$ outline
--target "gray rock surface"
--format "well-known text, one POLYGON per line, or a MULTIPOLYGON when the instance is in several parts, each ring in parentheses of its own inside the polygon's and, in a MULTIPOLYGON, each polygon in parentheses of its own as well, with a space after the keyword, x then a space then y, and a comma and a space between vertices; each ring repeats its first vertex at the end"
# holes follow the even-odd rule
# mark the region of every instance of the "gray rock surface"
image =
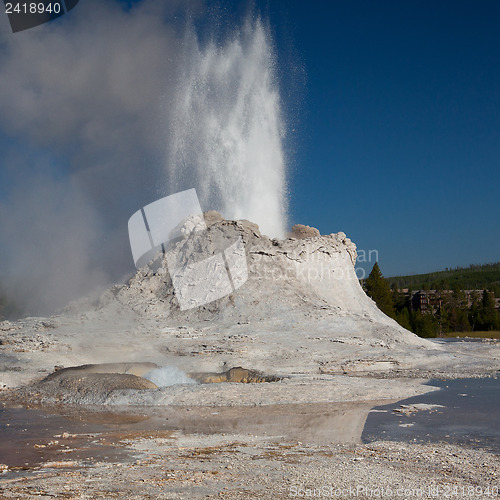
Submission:
POLYGON ((301 224, 297 224, 293 226, 291 231, 289 235, 290 238, 299 239, 303 239, 320 236, 320 231, 313 227, 301 224))
POLYGON ((220 213, 214 210, 210 210, 203 213, 205 222, 207 227, 213 225, 213 224, 223 222, 224 218, 220 213))
POLYGON ((69 393, 73 398, 76 394, 81 398, 87 395, 91 395, 91 398, 83 402, 91 404, 98 404, 100 399, 113 391, 126 389, 141 390, 158 388, 154 383, 142 377, 130 374, 118 373, 76 373, 69 371, 53 378, 47 378, 43 380, 36 385, 36 390, 45 392, 45 394, 56 397, 64 397, 69 393))
MULTIPOLYGON (((339 386, 339 376, 374 377, 393 379, 384 389, 388 399, 410 389, 395 382, 399 377, 466 376, 492 373, 499 368, 497 345, 442 345, 417 337, 383 314, 363 291, 355 273, 356 247, 343 232, 303 239, 275 240, 261 234, 257 226, 249 221, 226 221, 211 213, 209 229, 188 234, 172 243, 167 250, 192 261, 219 253, 239 239, 243 240, 249 279, 229 295, 195 308, 180 311, 166 259, 160 257, 138 271, 125 283, 116 285, 103 293, 80 300, 60 315, 49 318, 25 318, 17 322, 0 323, 0 388, 13 388, 36 382, 49 374, 55 365, 66 366, 115 362, 150 362, 162 367, 175 367, 185 372, 222 373, 230 367, 242 367, 288 379, 277 384, 259 384, 261 389, 236 389, 195 386, 178 389, 155 390, 153 395, 141 396, 143 402, 183 403, 234 404, 242 390, 246 391, 244 405, 255 401, 266 405, 278 398, 336 401, 363 394, 381 397, 379 380, 361 386, 351 377, 339 386)), ((128 395, 126 405, 134 400, 128 395)))
MULTIPOLYGON (((249 221, 223 221, 220 214, 209 213, 204 215, 209 230, 186 235, 170 247, 190 260, 221 251, 240 237, 244 240, 249 273, 247 282, 229 295, 197 308, 180 311, 166 260, 159 258, 140 270, 125 283, 73 304, 62 315, 0 323, 0 399, 66 410, 75 404, 78 415, 98 404, 105 415, 113 409, 135 409, 137 416, 121 416, 122 422, 148 422, 148 412, 157 415, 150 427, 114 427, 99 434, 61 432, 33 445, 43 451, 43 462, 28 473, 13 478, 8 465, 0 463, 2 498, 62 497, 75 498, 214 498, 222 495, 233 499, 313 497, 315 488, 332 488, 330 497, 348 498, 342 491, 360 491, 359 498, 378 497, 381 487, 402 492, 385 498, 439 498, 459 487, 457 498, 470 498, 469 492, 490 491, 500 470, 498 456, 483 450, 448 444, 410 444, 387 442, 360 444, 365 418, 373 406, 437 390, 423 383, 423 378, 485 376, 500 368, 497 342, 440 345, 417 337, 383 315, 363 291, 355 275, 356 247, 343 232, 320 237, 314 230, 304 239, 271 240, 249 221), (176 367, 207 382, 158 387, 142 376, 155 367, 176 367), (237 383, 268 381, 261 373, 277 375, 274 383, 237 383), (114 460, 110 454, 110 443, 124 457, 114 460), (157 429, 171 418, 174 431, 157 429), (55 365, 64 367, 49 375, 55 365)), ((430 409, 430 405, 401 407, 403 413, 430 409)))

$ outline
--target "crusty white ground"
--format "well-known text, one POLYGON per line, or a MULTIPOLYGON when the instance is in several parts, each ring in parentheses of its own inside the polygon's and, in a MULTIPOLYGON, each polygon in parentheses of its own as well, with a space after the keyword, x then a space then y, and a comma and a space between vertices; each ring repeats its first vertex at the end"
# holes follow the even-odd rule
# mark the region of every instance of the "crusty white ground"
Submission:
POLYGON ((211 498, 245 499, 326 498, 388 498, 392 499, 435 498, 498 498, 499 457, 485 451, 445 444, 408 444, 389 442, 378 442, 362 445, 310 445, 293 442, 274 441, 245 435, 212 436, 196 435, 186 436, 174 435, 167 438, 117 438, 117 445, 125 446, 131 450, 129 458, 119 463, 94 462, 85 464, 69 461, 51 461, 24 479, 0 480, 1 498, 67 498, 188 499, 211 498))
MULTIPOLYGON (((247 283, 229 296, 195 310, 179 311, 165 264, 159 261, 152 268, 139 270, 128 282, 88 299, 51 318, 26 318, 17 322, 0 322, 0 396, 11 396, 14 388, 31 397, 28 389, 19 389, 37 382, 60 366, 74 366, 88 363, 150 361, 162 366, 175 366, 187 372, 219 372, 237 365, 284 377, 281 382, 251 385, 231 384, 185 386, 139 391, 119 391, 103 394, 35 395, 41 405, 56 402, 74 404, 131 405, 237 407, 301 403, 310 405, 333 402, 404 399, 431 390, 421 379, 439 377, 489 376, 500 370, 499 347, 495 342, 441 345, 416 337, 382 314, 364 293, 354 273, 355 245, 342 233, 299 240, 269 240, 252 223, 224 221, 211 226, 212 234, 229 240, 241 235, 245 243, 250 275, 247 283)), ((121 464, 67 462, 67 468, 45 466, 23 478, 0 479, 2 498, 280 498, 291 498, 294 492, 331 491, 333 498, 369 498, 369 488, 390 488, 397 492, 383 498, 415 498, 419 488, 432 488, 418 498, 472 498, 498 484, 498 457, 481 450, 442 444, 425 445, 393 443, 334 445, 276 441, 262 436, 234 435, 194 435, 117 440, 116 446, 128 446, 133 454, 121 464)), ((195 245, 189 238, 178 243, 188 249, 195 245)))

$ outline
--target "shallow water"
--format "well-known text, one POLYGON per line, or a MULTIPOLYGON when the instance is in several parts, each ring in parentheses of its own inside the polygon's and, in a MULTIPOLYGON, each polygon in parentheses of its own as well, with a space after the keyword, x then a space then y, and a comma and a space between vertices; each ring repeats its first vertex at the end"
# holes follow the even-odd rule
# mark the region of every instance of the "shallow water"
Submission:
POLYGON ((120 455, 120 450, 116 450, 109 446, 103 446, 95 440, 98 432, 102 432, 103 428, 101 424, 86 420, 85 416, 71 418, 35 409, 28 409, 21 407, 0 407, 0 463, 19 470, 28 469, 46 461, 63 460, 82 460, 93 459, 95 454, 100 455, 103 459, 116 458, 120 455), (73 438, 65 438, 60 437, 63 433, 76 434, 73 438))
POLYGON ((134 408, 120 408, 122 413, 91 411, 85 409, 55 408, 45 410, 16 407, 0 407, 0 464, 7 464, 11 470, 8 474, 19 473, 24 470, 35 469, 47 461, 76 460, 86 462, 119 460, 127 453, 122 441, 131 438, 152 436, 175 439, 175 432, 187 435, 204 434, 240 434, 264 437, 281 442, 301 442, 321 444, 340 443, 361 443, 361 434, 369 410, 382 401, 369 401, 358 403, 276 405, 249 407, 178 407, 134 408), (62 437, 64 432, 70 436, 62 437))
POLYGON ((439 344, 463 342, 482 343, 500 343, 498 339, 483 338, 461 337, 452 337, 448 338, 434 338, 426 339, 439 344))
POLYGON ((380 439, 409 442, 442 442, 463 444, 487 449, 500 454, 500 378, 483 378, 481 379, 431 380, 428 385, 440 387, 441 390, 375 408, 368 416, 361 439, 366 443, 380 439), (416 404, 418 403, 435 404, 445 406, 431 411, 421 411, 408 416, 396 413, 392 410, 403 404, 416 404))
POLYGON ((94 409, 56 407, 41 409, 0 406, 0 464, 9 465, 9 473, 0 475, 0 479, 25 474, 33 470, 42 470, 43 464, 52 461, 76 461, 83 464, 89 464, 99 461, 121 461, 130 455, 122 440, 152 436, 171 439, 174 445, 176 432, 188 435, 203 434, 242 434, 258 436, 284 442, 296 441, 324 445, 335 443, 366 443, 380 439, 409 442, 444 442, 464 444, 500 452, 500 429, 497 422, 500 411, 500 379, 433 380, 428 383, 442 390, 392 403, 378 401, 355 403, 276 405, 257 407, 197 407, 115 408, 113 413, 94 409), (430 411, 422 411, 406 416, 392 412, 401 405, 418 403, 435 404, 444 406, 430 411))

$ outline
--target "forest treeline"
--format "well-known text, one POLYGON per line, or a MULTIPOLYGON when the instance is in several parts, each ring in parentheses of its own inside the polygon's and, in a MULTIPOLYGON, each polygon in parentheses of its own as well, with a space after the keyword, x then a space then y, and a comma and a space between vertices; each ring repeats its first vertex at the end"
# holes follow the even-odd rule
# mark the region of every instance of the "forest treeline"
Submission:
POLYGON ((391 288, 419 290, 482 290, 486 289, 494 292, 496 297, 500 297, 500 262, 477 265, 471 265, 467 267, 459 267, 431 273, 414 275, 390 277, 387 280, 391 288))
POLYGON ((403 276, 385 279, 376 262, 369 276, 362 284, 366 292, 384 313, 393 318, 404 327, 423 337, 437 337, 455 332, 492 331, 500 329, 500 316, 495 299, 500 293, 500 263, 484 265, 413 276, 403 276))

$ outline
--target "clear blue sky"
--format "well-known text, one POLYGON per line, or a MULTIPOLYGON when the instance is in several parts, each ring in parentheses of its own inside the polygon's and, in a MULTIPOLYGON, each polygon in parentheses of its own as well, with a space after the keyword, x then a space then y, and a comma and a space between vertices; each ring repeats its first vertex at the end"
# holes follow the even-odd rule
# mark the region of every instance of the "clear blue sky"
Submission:
POLYGON ((282 59, 287 59, 287 44, 297 52, 306 75, 299 116, 295 116, 297 132, 293 137, 296 147, 291 183, 291 215, 293 220, 315 226, 325 233, 342 230, 355 241, 360 249, 378 249, 381 268, 385 275, 430 271, 462 265, 500 260, 500 3, 493 1, 315 1, 271 1, 271 20, 282 59))
MULTIPOLYGON (((405 0, 391 1, 255 0, 255 8, 267 15, 276 46, 283 100, 289 127, 287 150, 289 157, 290 221, 318 227, 322 233, 344 231, 363 251, 377 250, 382 271, 386 276, 429 271, 500 260, 499 200, 500 168, 500 5, 497 1, 405 0)), ((63 154, 67 144, 57 142, 48 152, 27 141, 3 119, 0 141, 0 201, 8 197, 16 180, 33 182, 39 174, 52 170, 55 177, 67 174, 63 154), (29 175, 17 167, 29 169, 29 175)), ((35 118, 29 134, 41 143, 47 130, 43 120, 29 112, 29 105, 22 101, 27 118, 16 122, 17 129, 23 131, 35 118)), ((221 0, 225 12, 238 20, 247 12, 250 2, 221 0)), ((133 151, 142 165, 147 165, 157 152, 148 153, 146 136, 143 151, 133 151)), ((11 38, 4 19, 0 19, 0 52, 11 38)), ((20 69, 29 77, 30 63, 21 68, 15 57, 8 58, 9 68, 20 69)), ((114 123, 114 107, 107 111, 105 98, 100 109, 107 112, 105 123, 114 123)), ((82 129, 99 147, 99 129, 82 129)), ((70 109, 61 115, 68 127, 76 126, 70 109)), ((4 73, 12 89, 26 82, 4 73)), ((55 76, 36 68, 44 86, 55 76)), ((120 221, 119 237, 127 245, 126 225, 120 221)), ((94 90, 102 87, 97 64, 94 90)), ((122 256, 125 267, 131 265, 127 247, 122 256)), ((132 205, 118 208, 125 214, 134 212, 132 205)), ((83 15, 84 9, 78 6, 70 15, 83 15)), ((105 182, 94 185, 106 195, 105 182)), ((11 97, 4 94, 2 104, 8 107, 11 97)), ((86 178, 86 182, 98 173, 97 166, 86 178)), ((112 164, 113 156, 98 159, 112 164)), ((86 214, 90 226, 94 214, 86 214)), ((82 104, 87 90, 81 88, 82 104)), ((146 192, 142 205, 151 199, 146 192)), ((365 264, 368 272, 374 261, 365 264)), ((137 182, 131 173, 130 184, 137 182)))

